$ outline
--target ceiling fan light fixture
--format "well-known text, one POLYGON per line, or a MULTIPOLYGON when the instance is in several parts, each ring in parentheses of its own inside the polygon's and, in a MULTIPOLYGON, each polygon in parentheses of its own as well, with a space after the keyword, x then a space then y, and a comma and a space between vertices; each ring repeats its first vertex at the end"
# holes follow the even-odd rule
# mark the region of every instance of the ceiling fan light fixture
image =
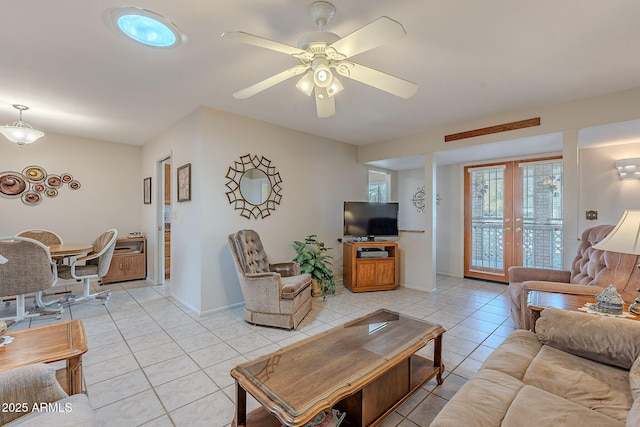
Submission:
POLYGON ((314 80, 314 75, 312 71, 309 71, 297 82, 296 86, 301 92, 308 96, 312 94, 315 85, 314 80))
POLYGON ((327 92, 328 96, 332 97, 343 90, 344 88, 340 81, 334 76, 333 76, 331 84, 327 87, 327 92))
POLYGON ((327 65, 322 63, 315 67, 314 72, 314 81, 315 85, 324 88, 329 87, 333 79, 332 73, 327 65))
POLYGON ((19 110, 19 120, 11 125, 0 126, 0 132, 9 140, 17 144, 21 147, 26 144, 30 144, 34 142, 45 134, 43 132, 32 128, 32 126, 22 121, 22 112, 29 109, 29 107, 18 104, 13 104, 13 107, 19 110))

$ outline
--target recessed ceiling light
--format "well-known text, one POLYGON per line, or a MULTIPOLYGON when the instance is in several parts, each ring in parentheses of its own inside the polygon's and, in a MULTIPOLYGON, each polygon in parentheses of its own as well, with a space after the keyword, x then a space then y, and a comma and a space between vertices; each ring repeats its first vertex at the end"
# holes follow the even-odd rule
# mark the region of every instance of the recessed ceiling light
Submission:
POLYGON ((180 32, 174 24, 166 18, 153 12, 144 9, 133 7, 114 9, 111 13, 111 18, 114 26, 126 36, 140 43, 154 47, 169 48, 178 46, 182 41, 182 36, 180 32))

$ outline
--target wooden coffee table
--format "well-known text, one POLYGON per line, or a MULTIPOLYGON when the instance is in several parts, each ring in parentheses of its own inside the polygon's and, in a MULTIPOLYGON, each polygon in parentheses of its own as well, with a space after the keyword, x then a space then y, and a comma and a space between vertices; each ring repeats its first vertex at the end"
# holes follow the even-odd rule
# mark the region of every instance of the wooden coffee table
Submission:
POLYGON ((15 331, 8 331, 7 335, 14 337, 14 341, 0 349, 0 371, 41 362, 48 363, 66 360, 66 368, 57 371, 56 376, 63 389, 70 395, 82 393, 82 356, 88 349, 83 325, 81 320, 73 320, 39 327, 15 331))
POLYGON ((346 413, 345 425, 362 427, 379 424, 429 380, 436 376, 438 384, 442 384, 444 368, 441 356, 444 327, 385 310, 379 310, 366 316, 307 339, 255 360, 238 366, 230 372, 236 381, 236 413, 232 426, 239 427, 303 426, 321 412, 334 407, 346 413), (434 339, 433 360, 414 354, 434 339), (263 406, 246 415, 247 391, 263 406))
MULTIPOLYGON (((536 322, 540 317, 542 311, 546 308, 552 307, 565 310, 576 311, 582 307, 587 303, 597 303, 595 296, 579 295, 567 294, 539 291, 530 291, 528 295, 528 307, 530 311, 531 319, 531 327, 533 332, 535 332, 535 326, 536 322)), ((640 320, 640 315, 633 317, 625 317, 625 319, 636 320, 640 320)), ((624 304, 623 312, 628 312, 629 304, 624 304)))

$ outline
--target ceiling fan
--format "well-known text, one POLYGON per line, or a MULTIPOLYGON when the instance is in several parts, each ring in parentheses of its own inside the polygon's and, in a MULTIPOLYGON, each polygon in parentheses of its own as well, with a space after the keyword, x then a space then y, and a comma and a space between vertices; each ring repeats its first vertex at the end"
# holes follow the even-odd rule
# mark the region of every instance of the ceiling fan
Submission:
POLYGON ((308 96, 315 92, 317 114, 321 119, 335 115, 335 104, 334 95, 343 90, 343 86, 331 70, 341 76, 352 79, 403 98, 407 98, 415 94, 417 90, 416 84, 388 74, 348 61, 351 57, 405 36, 406 32, 400 23, 387 17, 383 16, 342 38, 335 34, 324 30, 335 14, 335 8, 330 2, 316 1, 309 6, 309 14, 318 27, 318 31, 307 33, 300 38, 296 47, 284 44, 240 31, 223 32, 221 37, 291 55, 299 60, 301 64, 297 65, 237 92, 232 95, 237 99, 245 99, 292 77, 304 74, 295 87, 308 96))

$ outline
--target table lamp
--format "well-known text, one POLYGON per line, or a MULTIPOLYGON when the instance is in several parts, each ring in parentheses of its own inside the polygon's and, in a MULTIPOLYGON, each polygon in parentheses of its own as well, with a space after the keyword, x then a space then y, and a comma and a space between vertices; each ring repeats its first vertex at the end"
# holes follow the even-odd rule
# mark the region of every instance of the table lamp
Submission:
MULTIPOLYGON (((601 250, 636 255, 640 255, 640 210, 626 210, 618 223, 610 233, 600 242, 592 247, 601 250)), ((629 306, 629 312, 640 315, 640 296, 636 298, 634 303, 629 306)), ((640 264, 637 266, 640 268, 640 264)), ((640 288, 637 290, 640 292, 640 288)))

